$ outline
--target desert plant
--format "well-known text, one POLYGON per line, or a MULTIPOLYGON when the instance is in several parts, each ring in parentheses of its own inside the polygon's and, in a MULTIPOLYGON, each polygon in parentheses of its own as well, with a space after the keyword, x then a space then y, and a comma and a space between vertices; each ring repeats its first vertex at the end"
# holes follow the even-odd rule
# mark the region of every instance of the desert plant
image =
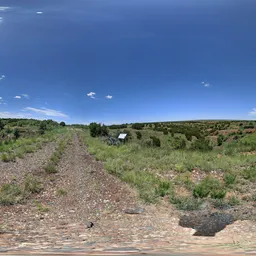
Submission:
POLYGON ((214 148, 211 146, 210 147, 210 143, 209 140, 203 139, 205 138, 201 138, 199 139, 198 139, 192 143, 190 148, 193 150, 204 151, 202 152, 210 151, 214 148))
POLYGON ((152 139, 152 145, 155 147, 160 147, 161 146, 161 142, 160 139, 154 136, 149 137, 152 139))
POLYGON ((142 136, 141 132, 137 131, 136 134, 138 140, 139 140, 143 137, 142 136))
POLYGON ((193 191, 193 196, 197 198, 203 198, 208 196, 209 195, 213 198, 224 198, 226 194, 226 192, 223 188, 218 179, 214 178, 210 176, 205 177, 200 183, 196 185, 193 191))
POLYGON ((230 173, 226 173, 228 174, 225 174, 224 179, 225 184, 228 186, 234 184, 236 179, 236 176, 230 173))
POLYGON ((167 181, 163 181, 159 183, 157 187, 156 189, 155 187, 155 193, 160 196, 163 197, 167 195, 170 191, 171 187, 171 183, 167 181))
POLYGON ((9 184, 4 184, 0 189, 0 204, 5 205, 12 205, 21 202, 23 198, 22 195, 22 191, 20 187, 16 184, 11 184, 11 183, 9 184))

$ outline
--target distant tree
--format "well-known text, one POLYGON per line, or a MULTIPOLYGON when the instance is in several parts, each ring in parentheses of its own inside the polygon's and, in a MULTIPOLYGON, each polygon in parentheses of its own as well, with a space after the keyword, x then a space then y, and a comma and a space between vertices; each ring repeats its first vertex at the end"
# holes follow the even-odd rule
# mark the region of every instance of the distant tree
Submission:
POLYGON ((198 139, 191 144, 191 148, 192 150, 205 151, 211 151, 213 148, 210 144, 209 140, 206 140, 205 138, 202 138, 198 139))
POLYGON ((186 143, 185 139, 183 139, 179 137, 175 137, 172 143, 172 147, 177 150, 184 149, 186 148, 186 143))
POLYGON ((224 140, 224 137, 221 133, 219 136, 218 134, 217 142, 218 146, 221 146, 224 140))
POLYGON ((40 134, 44 134, 47 128, 47 125, 45 121, 42 121, 40 124, 39 128, 39 132, 40 134))
POLYGON ((89 126, 90 131, 90 135, 93 137, 106 136, 108 135, 108 130, 106 126, 104 125, 100 126, 102 125, 98 123, 93 122, 95 123, 91 123, 89 126))
POLYGON ((17 129, 14 129, 14 133, 15 139, 18 139, 20 137, 20 133, 19 129, 15 128, 17 129))
POLYGON ((168 130, 166 129, 164 129, 163 132, 164 135, 168 135, 168 130))
POLYGON ((140 123, 134 123, 133 125, 132 123, 132 128, 138 130, 142 130, 144 126, 144 124, 140 123))
POLYGON ((152 141, 153 146, 158 147, 162 146, 161 145, 161 143, 160 139, 154 136, 149 137, 153 140, 152 141))
POLYGON ((2 120, 0 120, 0 130, 4 129, 4 125, 5 126, 2 120))
POLYGON ((62 127, 66 126, 65 122, 61 121, 63 122, 60 122, 60 126, 64 126, 62 127))
POLYGON ((139 138, 139 141, 142 137, 142 135, 140 131, 137 131, 136 134, 138 140, 139 138))

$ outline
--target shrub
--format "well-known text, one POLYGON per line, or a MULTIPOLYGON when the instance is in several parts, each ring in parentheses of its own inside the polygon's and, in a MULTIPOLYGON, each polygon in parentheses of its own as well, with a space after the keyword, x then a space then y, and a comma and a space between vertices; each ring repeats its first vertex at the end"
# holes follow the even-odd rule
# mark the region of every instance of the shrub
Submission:
POLYGON ((177 137, 175 137, 172 143, 172 147, 175 149, 179 150, 180 149, 185 149, 186 147, 186 141, 184 139, 177 137))
POLYGON ((193 191, 193 196, 197 198, 203 198, 208 196, 209 195, 213 198, 224 198, 226 194, 226 192, 223 188, 218 179, 214 178, 210 176, 205 177, 200 183, 196 185, 193 191))
POLYGON ((154 144, 152 144, 152 140, 150 139, 146 139, 145 141, 145 145, 149 147, 150 147, 154 144))
POLYGON ((154 147, 160 147, 161 145, 160 139, 154 136, 149 137, 152 139, 152 143, 154 147))
POLYGON ((225 174, 224 179, 225 184, 228 186, 234 184, 236 179, 236 176, 230 173, 226 173, 228 174, 225 174))
POLYGON ((0 204, 5 205, 12 205, 18 203, 22 200, 22 191, 20 187, 18 185, 14 184, 4 184, 0 189, 0 204))
POLYGON ((203 200, 194 198, 182 196, 177 197, 172 194, 170 196, 170 202, 174 204, 178 210, 184 210, 188 211, 197 210, 199 209, 202 203, 202 201, 203 200))
POLYGON ((57 190, 57 195, 62 196, 63 196, 67 195, 67 191, 63 189, 61 189, 61 188, 57 190))
POLYGON ((163 197, 169 193, 171 188, 171 186, 170 182, 166 181, 163 181, 159 183, 157 188, 155 190, 156 195, 163 197))
POLYGON ((234 196, 230 197, 228 200, 228 204, 231 206, 239 205, 240 203, 239 199, 234 196))
POLYGON ((133 125, 132 123, 132 128, 138 130, 142 130, 144 126, 144 124, 140 123, 134 123, 133 125))
POLYGON ((256 167, 251 167, 247 169, 245 171, 244 169, 243 176, 244 178, 250 180, 251 182, 255 182, 256 180, 256 167))
POLYGON ((217 139, 218 146, 221 146, 224 140, 224 136, 221 134, 220 134, 217 139))
POLYGON ((206 152, 206 151, 210 151, 214 148, 208 143, 210 143, 209 140, 203 139, 205 138, 201 138, 199 139, 198 139, 191 144, 191 148, 192 150, 196 150, 206 152))
POLYGON ((168 135, 168 130, 166 129, 164 129, 163 132, 164 135, 168 135))
POLYGON ((1 155, 1 159, 4 163, 5 162, 15 161, 15 155, 11 153, 6 154, 8 153, 4 153, 1 155))
POLYGON ((136 134, 138 140, 139 138, 139 141, 142 137, 142 136, 141 132, 137 131, 136 134))
POLYGON ((44 168, 46 172, 50 174, 53 173, 57 173, 58 172, 54 163, 51 162, 47 164, 44 168))
POLYGON ((60 126, 64 126, 62 127, 66 126, 65 122, 61 121, 63 122, 60 122, 60 126))
POLYGON ((42 184, 41 182, 40 182, 34 177, 30 175, 28 175, 25 180, 24 188, 25 192, 34 193, 38 193, 43 189, 42 184))
POLYGON ((15 128, 17 129, 14 129, 14 135, 15 139, 18 139, 20 137, 20 133, 19 129, 15 128))

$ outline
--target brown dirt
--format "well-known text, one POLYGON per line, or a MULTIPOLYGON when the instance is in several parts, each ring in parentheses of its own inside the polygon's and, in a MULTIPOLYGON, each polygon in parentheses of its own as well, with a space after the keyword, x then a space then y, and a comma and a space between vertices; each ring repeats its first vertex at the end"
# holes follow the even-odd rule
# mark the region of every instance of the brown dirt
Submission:
MULTIPOLYGON (((26 204, 0 207, 0 223, 3 227, 0 236, 0 247, 1 251, 16 250, 30 251, 35 250, 47 252, 60 251, 64 252, 85 251, 94 252, 101 251, 105 252, 123 251, 127 252, 150 251, 155 250, 160 251, 193 252, 206 251, 211 252, 211 248, 221 248, 220 252, 242 251, 256 249, 256 223, 249 221, 237 221, 233 224, 228 226, 214 237, 193 237, 194 230, 190 228, 183 228, 178 225, 181 213, 175 210, 171 204, 163 200, 157 205, 144 205, 139 199, 135 191, 115 177, 105 172, 102 163, 94 160, 88 153, 85 146, 75 131, 72 141, 68 147, 62 160, 58 167, 58 173, 53 175, 41 174, 44 179, 44 191, 30 199, 26 204), (49 208, 49 212, 39 212, 33 200, 36 200, 49 208), (143 209, 140 214, 126 214, 124 210, 138 207, 143 209), (67 191, 67 195, 61 196, 56 191, 61 188, 67 191), (93 228, 87 228, 88 222, 94 222, 93 228)), ((51 155, 47 153, 45 159, 51 155)), ((24 159, 20 161, 28 161, 24 159)))

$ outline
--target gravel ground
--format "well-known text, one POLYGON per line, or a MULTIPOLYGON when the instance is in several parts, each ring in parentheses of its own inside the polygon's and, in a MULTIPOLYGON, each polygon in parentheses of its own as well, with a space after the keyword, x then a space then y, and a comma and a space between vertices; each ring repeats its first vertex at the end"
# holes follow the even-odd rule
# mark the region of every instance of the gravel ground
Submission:
MULTIPOLYGON (((58 174, 44 175, 44 190, 25 204, 0 208, 0 222, 4 227, 4 231, 0 236, 0 247, 2 251, 17 250, 30 251, 34 250, 47 252, 72 252, 76 251, 99 252, 132 252, 156 250, 160 252, 165 251, 186 252, 213 251, 208 248, 221 248, 223 252, 256 250, 256 223, 249 221, 236 221, 228 226, 213 237, 203 237, 193 236, 195 230, 191 228, 186 228, 179 226, 179 220, 181 213, 175 210, 171 204, 164 199, 157 205, 145 205, 139 200, 136 192, 118 179, 104 171, 103 164, 89 155, 77 132, 73 132, 72 142, 68 146, 58 168, 58 174), (49 208, 48 212, 39 211, 33 200, 40 202, 43 207, 49 208), (59 189, 66 191, 66 195, 58 195, 59 189)), ((28 160, 21 158, 22 165, 24 170, 28 160)), ((45 161, 51 155, 48 151, 44 157, 45 161)), ((37 159, 34 155, 30 158, 37 159)), ((35 164, 31 170, 36 168, 35 164)))

